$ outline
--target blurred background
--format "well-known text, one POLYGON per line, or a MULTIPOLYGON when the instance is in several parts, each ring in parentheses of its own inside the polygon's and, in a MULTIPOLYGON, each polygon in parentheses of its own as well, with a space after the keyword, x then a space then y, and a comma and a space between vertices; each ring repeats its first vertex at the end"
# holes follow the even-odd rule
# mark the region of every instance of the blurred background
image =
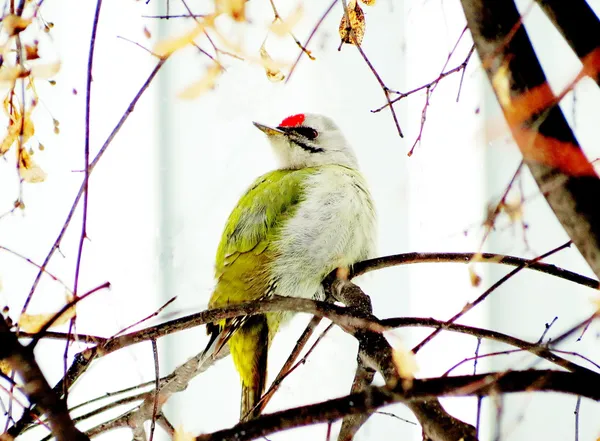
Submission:
MULTIPOLYGON (((407 156, 419 134, 426 97, 424 90, 394 104, 405 137, 400 139, 389 109, 371 113, 386 102, 381 86, 354 46, 345 45, 338 51, 341 4, 336 5, 320 26, 309 46, 315 61, 303 56, 288 82, 270 82, 258 59, 263 41, 271 57, 282 64, 286 75, 300 50, 291 37, 268 34, 273 12, 268 0, 253 0, 247 3, 247 24, 220 17, 217 24, 224 37, 244 49, 245 61, 221 54, 219 60, 226 69, 213 89, 192 100, 178 97, 186 87, 205 76, 214 63, 192 46, 180 50, 166 63, 104 155, 90 178, 87 229, 78 292, 83 293, 109 280, 112 288, 93 295, 77 306, 77 332, 108 337, 155 311, 174 295, 178 299, 145 326, 206 309, 213 284, 213 260, 225 219, 252 179, 276 166, 266 138, 251 123, 276 124, 291 113, 314 112, 333 116, 354 147, 378 208, 380 255, 419 251, 487 251, 533 258, 568 241, 527 171, 522 170, 507 200, 517 208, 516 216, 502 214, 482 247, 489 207, 495 208, 521 161, 475 52, 464 71, 442 78, 429 98, 424 129, 411 157, 407 156)), ((44 183, 24 184, 21 195, 26 208, 0 218, 0 244, 41 264, 59 233, 83 178, 85 86, 91 26, 96 4, 91 1, 45 1, 39 13, 55 26, 40 41, 41 53, 62 63, 54 85, 40 80, 35 84, 42 103, 35 109, 36 139, 45 146, 34 158, 48 175, 44 183), (55 135, 53 119, 60 121, 60 133, 55 135)), ((429 0, 381 0, 365 8, 366 29, 362 47, 383 82, 391 89, 406 92, 429 82, 465 61, 473 42, 468 34, 460 3, 429 0)), ((131 41, 150 48, 169 36, 181 35, 195 26, 189 18, 158 19, 144 16, 188 14, 179 1, 103 1, 94 58, 91 108, 91 155, 95 156, 158 60, 131 41)), ((489 264, 420 264, 377 271, 356 280, 371 297, 377 317, 415 316, 448 319, 511 269, 489 264), (482 278, 479 286, 472 286, 473 273, 482 278)), ((459 322, 486 327, 535 343, 556 317, 544 339, 549 340, 594 313, 593 291, 544 274, 522 271, 459 322)), ((575 439, 575 397, 555 394, 526 394, 482 400, 481 440, 575 439)), ((299 370, 288 378, 267 408, 267 412, 347 394, 354 374, 357 344, 351 337, 334 328, 299 370)), ((230 358, 194 379, 186 391, 171 398, 164 411, 173 424, 197 435, 236 424, 239 408, 239 383, 230 358)), ((68 396, 71 405, 155 378, 151 343, 142 343, 96 361, 68 396)), ((559 92, 571 82, 582 66, 534 3, 518 1, 524 21, 553 89, 559 92)), ((590 159, 600 156, 599 91, 593 82, 584 78, 560 104, 590 159)), ((475 354, 477 339, 443 332, 417 354, 418 377, 440 376, 458 362, 475 354)), ((16 321, 38 268, 0 249, 0 302, 16 321)), ((207 339, 202 326, 158 340, 161 372, 163 376, 205 347, 207 339)), ((82 220, 81 205, 47 270, 72 288, 82 220)), ((374 415, 358 434, 356 440, 421 439, 420 427, 385 415, 374 415)), ((293 32, 303 43, 329 6, 329 1, 275 1, 281 17, 290 17, 301 3, 302 15, 293 32)), ((299 314, 276 338, 268 357, 272 379, 310 318, 299 314)), ((65 302, 65 287, 44 275, 27 310, 32 313, 56 312, 65 302)), ((52 385, 62 377, 64 342, 44 340, 35 352, 52 385)), ((9 211, 20 192, 13 160, 0 161, 0 213, 9 211)), ((521 353, 480 359, 477 371, 550 367, 521 353)), ((583 400, 580 410, 579 440, 599 437, 598 404, 583 400)), ((593 325, 580 341, 570 340, 560 347, 599 360, 598 325, 593 325)), ((577 250, 572 247, 547 259, 556 265, 593 277, 577 250)), ((476 398, 441 399, 451 414, 474 424, 476 398)), ((431 332, 427 329, 409 328, 388 333, 391 345, 410 348, 431 332)), ((273 435, 272 440, 326 439, 326 424, 273 435)), ((83 430, 126 411, 120 407, 80 425, 83 430)), ((189 0, 190 10, 201 15, 212 11, 213 2, 189 0)), ((408 408, 398 405, 383 409, 416 423, 408 408)), ((98 439, 132 439, 128 430, 105 434, 98 439)), ((479 354, 508 349, 502 345, 483 342, 479 354)), ((472 361, 452 371, 455 375, 473 373, 472 361)), ((29 432, 22 439, 39 439, 47 433, 42 429, 29 432)), ((200 47, 214 53, 206 40, 199 38, 200 47)), ((75 343, 69 357, 86 347, 75 343)), ((600 0, 588 0, 597 13, 600 0)), ((159 429, 155 439, 167 439, 159 429)))

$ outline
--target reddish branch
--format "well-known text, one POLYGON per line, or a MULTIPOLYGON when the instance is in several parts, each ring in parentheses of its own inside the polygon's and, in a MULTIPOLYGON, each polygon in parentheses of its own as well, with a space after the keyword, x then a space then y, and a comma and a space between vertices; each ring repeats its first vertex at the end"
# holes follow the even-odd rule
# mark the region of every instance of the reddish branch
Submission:
MULTIPOLYGON (((558 104, 558 100, 548 84, 514 1, 461 0, 463 8, 477 51, 496 94, 514 138, 536 182, 559 221, 595 274, 600 277, 600 180, 582 151, 558 104)), ((554 21, 565 35, 593 35, 594 45, 583 51, 588 53, 583 60, 584 67, 580 75, 598 76, 598 36, 593 34, 593 30, 598 28, 597 19, 591 18, 589 10, 583 23, 577 21, 567 30, 563 22, 554 21), (594 29, 589 28, 589 23, 594 23, 594 29), (582 29, 582 24, 588 25, 588 29, 582 29)), ((581 2, 576 1, 577 11, 582 13, 581 2)), ((558 2, 550 2, 555 8, 558 2)))

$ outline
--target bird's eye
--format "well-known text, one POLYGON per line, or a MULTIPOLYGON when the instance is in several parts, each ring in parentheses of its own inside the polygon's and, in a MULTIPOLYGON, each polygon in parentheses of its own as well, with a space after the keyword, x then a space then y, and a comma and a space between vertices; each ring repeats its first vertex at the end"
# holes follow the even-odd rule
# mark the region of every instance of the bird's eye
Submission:
POLYGON ((313 140, 317 138, 318 137, 318 133, 315 129, 308 127, 300 126, 294 128, 294 132, 303 137, 309 140, 313 140))

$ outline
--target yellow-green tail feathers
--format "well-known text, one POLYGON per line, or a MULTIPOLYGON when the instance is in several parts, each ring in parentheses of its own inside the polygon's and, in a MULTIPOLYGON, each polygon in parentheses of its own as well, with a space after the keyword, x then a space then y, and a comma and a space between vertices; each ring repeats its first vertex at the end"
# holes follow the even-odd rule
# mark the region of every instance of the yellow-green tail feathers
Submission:
POLYGON ((240 420, 250 419, 257 416, 259 412, 253 410, 265 391, 267 372, 267 355, 269 343, 269 331, 266 318, 263 314, 245 318, 241 327, 234 332, 229 341, 230 352, 241 379, 242 387, 240 414, 240 420))

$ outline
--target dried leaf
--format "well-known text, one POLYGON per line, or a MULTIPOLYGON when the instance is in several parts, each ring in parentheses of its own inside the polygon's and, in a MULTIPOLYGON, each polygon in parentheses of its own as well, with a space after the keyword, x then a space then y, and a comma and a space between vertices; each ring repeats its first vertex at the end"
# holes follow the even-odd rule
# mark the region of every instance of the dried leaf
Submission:
POLYGON ((165 57, 193 42, 195 38, 203 32, 206 26, 205 22, 198 24, 192 29, 183 35, 176 37, 171 37, 158 42, 154 47, 153 52, 160 57, 165 57))
POLYGON ((599 297, 598 295, 591 298, 591 301, 596 310, 596 311, 600 312, 600 295, 599 297))
POLYGON ((279 68, 275 67, 274 60, 270 56, 266 50, 264 42, 260 49, 261 63, 265 69, 267 77, 270 81, 275 82, 279 82, 283 80, 285 76, 279 68))
POLYGON ((270 31, 279 36, 284 36, 291 32, 292 30, 302 18, 303 12, 302 4, 298 4, 298 5, 292 14, 284 20, 278 19, 273 22, 270 27, 270 31))
MULTIPOLYGON (((25 332, 33 333, 39 332, 46 323, 54 317, 55 313, 41 314, 30 314, 26 313, 21 315, 18 322, 20 329, 25 332)), ((65 324, 72 318, 74 318, 77 312, 74 305, 58 317, 52 324, 51 328, 65 324)))
POLYGON ((365 5, 369 6, 373 6, 375 4, 376 0, 361 0, 361 2, 365 5))
POLYGON ((26 76, 30 73, 20 65, 11 66, 4 63, 0 68, 0 83, 6 83, 13 84, 16 79, 21 78, 26 76))
POLYGON ((473 265, 469 265, 468 270, 469 272, 470 282, 473 287, 479 287, 481 283, 482 279, 477 273, 473 265))
POLYGON ((1 372, 6 375, 9 375, 11 371, 11 367, 9 363, 5 360, 0 360, 0 372, 1 372))
POLYGON ((246 0, 215 0, 215 8, 218 14, 223 13, 228 15, 236 21, 242 22, 246 20, 245 11, 245 6, 246 0))
POLYGON ((14 126, 10 126, 9 131, 5 137, 0 144, 0 155, 2 155, 6 153, 17 140, 19 135, 18 130, 16 131, 14 130, 14 126))
POLYGON ((13 36, 21 32, 27 28, 32 21, 31 19, 25 19, 19 16, 12 14, 6 16, 2 19, 3 29, 9 36, 13 36))
POLYGON ((511 222, 517 222, 523 219, 522 203, 520 199, 515 201, 505 202, 500 206, 501 210, 507 214, 511 222))
POLYGON ((178 426, 175 430, 174 436, 173 437, 173 441, 193 441, 197 438, 192 434, 187 432, 186 433, 182 426, 178 426))
POLYGON ((356 0, 350 0, 348 3, 348 16, 350 20, 350 25, 349 25, 346 14, 343 15, 339 26, 339 34, 341 39, 341 43, 354 44, 354 40, 358 45, 361 45, 365 31, 365 18, 362 10, 356 0), (351 35, 350 29, 352 29, 354 38, 351 35))
MULTIPOLYGON (((14 143, 18 142, 21 131, 21 125, 22 123, 20 114, 17 110, 13 109, 11 114, 9 110, 10 106, 8 96, 4 101, 4 107, 5 113, 9 116, 10 120, 9 126, 7 134, 0 144, 0 155, 6 153, 14 143)), ((30 108, 26 113, 23 130, 22 131, 23 138, 22 139, 22 146, 32 137, 35 132, 33 122, 31 118, 31 113, 32 109, 30 108)))
POLYGON ((145 25, 143 29, 144 36, 148 39, 152 38, 151 37, 151 34, 147 27, 145 25))
POLYGON ((398 373, 403 382, 403 386, 407 389, 412 386, 412 381, 415 377, 415 375, 418 370, 415 354, 411 351, 405 348, 403 344, 395 344, 392 353, 392 359, 398 373))
POLYGON ((32 65, 30 71, 31 76, 37 79, 48 79, 54 76, 59 72, 61 65, 60 61, 56 61, 51 63, 37 64, 32 65))
POLYGON ((47 175, 31 158, 30 154, 23 148, 21 148, 19 156, 19 174, 21 178, 26 182, 31 183, 37 183, 42 182, 46 179, 47 175))
POLYGON ((198 97, 202 94, 212 89, 215 85, 217 79, 221 73, 221 69, 218 65, 213 65, 207 70, 205 75, 201 79, 185 88, 184 90, 179 93, 178 97, 185 99, 194 99, 198 97))
POLYGON ((29 60, 33 60, 38 59, 40 58, 38 52, 38 46, 36 45, 25 45, 25 51, 26 59, 29 60))

